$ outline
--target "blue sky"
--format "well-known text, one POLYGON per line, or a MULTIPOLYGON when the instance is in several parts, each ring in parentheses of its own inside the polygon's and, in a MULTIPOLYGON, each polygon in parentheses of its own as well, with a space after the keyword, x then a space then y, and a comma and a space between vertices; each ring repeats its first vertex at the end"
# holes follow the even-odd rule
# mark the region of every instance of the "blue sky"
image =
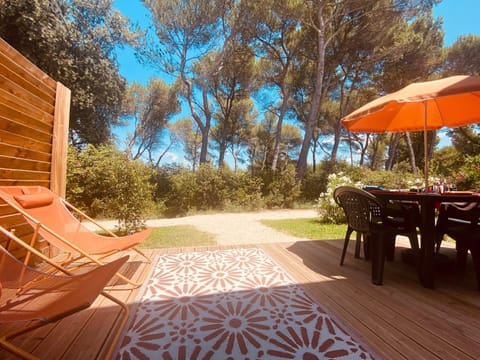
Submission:
MULTIPOLYGON (((473 34, 480 35, 480 21, 478 17, 480 13, 480 0, 443 0, 439 5, 434 6, 434 17, 443 17, 443 26, 445 34, 444 45, 449 46, 461 35, 473 34)), ((150 67, 139 64, 135 58, 134 53, 131 49, 126 48, 118 51, 119 68, 121 75, 125 77, 129 83, 138 82, 143 85, 147 84, 150 78, 155 76, 162 77, 162 74, 150 67)), ((130 18, 133 22, 137 22, 143 27, 148 26, 150 14, 140 0, 115 0, 114 5, 121 13, 130 18)), ((171 153, 171 155, 166 162, 183 162, 181 151, 171 153)), ((124 137, 127 130, 118 128, 113 131, 120 138, 124 137)), ((449 143, 442 140, 441 145, 446 145, 449 143)), ((443 140, 448 140, 445 136, 443 140)))
POLYGON ((480 24, 478 16, 480 12, 480 0, 444 0, 438 5, 434 7, 434 16, 437 17, 442 16, 444 20, 443 28, 444 26, 445 35, 444 44, 448 46, 452 44, 460 35, 473 34, 480 35, 480 24))

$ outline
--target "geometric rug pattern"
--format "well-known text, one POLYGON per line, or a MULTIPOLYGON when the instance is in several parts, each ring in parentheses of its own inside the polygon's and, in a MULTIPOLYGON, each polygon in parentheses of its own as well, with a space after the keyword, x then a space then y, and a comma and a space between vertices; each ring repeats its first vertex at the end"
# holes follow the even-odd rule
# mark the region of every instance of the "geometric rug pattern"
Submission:
POLYGON ((308 294, 302 286, 298 284, 261 249, 246 248, 202 252, 161 255, 155 259, 150 276, 139 293, 136 307, 132 313, 130 321, 118 343, 117 359, 301 359, 307 360, 320 359, 369 359, 373 358, 362 345, 341 328, 308 294))

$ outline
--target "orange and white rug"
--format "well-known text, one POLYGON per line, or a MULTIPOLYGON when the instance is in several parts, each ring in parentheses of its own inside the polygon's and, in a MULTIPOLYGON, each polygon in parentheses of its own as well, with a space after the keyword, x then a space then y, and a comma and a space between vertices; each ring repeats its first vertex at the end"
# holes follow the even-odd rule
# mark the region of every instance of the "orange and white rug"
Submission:
POLYGON ((130 322, 120 340, 116 359, 306 359, 369 359, 373 358, 361 344, 353 338, 312 299, 301 285, 296 284, 294 280, 263 251, 255 248, 248 248, 167 255, 159 256, 155 261, 150 277, 145 283, 130 322))

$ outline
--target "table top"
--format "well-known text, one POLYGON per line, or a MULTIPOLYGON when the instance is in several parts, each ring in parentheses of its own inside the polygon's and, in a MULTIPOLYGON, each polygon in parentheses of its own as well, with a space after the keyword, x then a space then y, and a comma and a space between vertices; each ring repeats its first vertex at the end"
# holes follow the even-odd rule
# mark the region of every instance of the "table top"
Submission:
POLYGON ((427 192, 418 192, 387 190, 371 190, 370 192, 376 196, 395 200, 410 200, 422 202, 424 201, 447 202, 480 202, 480 193, 471 192, 467 191, 454 191, 441 193, 427 192))

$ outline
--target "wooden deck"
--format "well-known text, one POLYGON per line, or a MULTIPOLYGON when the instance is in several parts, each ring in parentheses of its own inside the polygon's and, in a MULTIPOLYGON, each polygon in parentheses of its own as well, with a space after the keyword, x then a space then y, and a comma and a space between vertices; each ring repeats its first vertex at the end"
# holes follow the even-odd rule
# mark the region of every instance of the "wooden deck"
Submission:
MULTIPOLYGON (((476 289, 475 279, 470 263, 467 276, 460 276, 451 270, 438 270, 436 288, 432 290, 422 288, 419 284, 414 268, 400 260, 401 248, 397 247, 396 261, 386 263, 383 287, 372 285, 370 281, 370 263, 360 259, 354 259, 351 253, 346 256, 345 266, 339 267, 340 250, 344 241, 301 241, 293 243, 255 245, 264 250, 290 273, 299 283, 304 284, 323 307, 336 317, 344 327, 366 343, 378 358, 393 359, 480 359, 480 293, 476 289)), ((16 343, 44 359, 105 359, 116 333, 115 323, 119 308, 108 300, 99 298, 91 308, 17 339, 16 343)), ((122 284, 116 284, 110 292, 133 306, 137 292, 122 284)), ((134 256, 127 269, 138 279, 150 270, 134 256)), ((151 254, 163 252, 202 251, 208 248, 154 250, 151 254)), ((0 350, 0 359, 15 359, 8 352, 0 350)), ((454 256, 452 249, 442 249, 443 253, 454 256)))

